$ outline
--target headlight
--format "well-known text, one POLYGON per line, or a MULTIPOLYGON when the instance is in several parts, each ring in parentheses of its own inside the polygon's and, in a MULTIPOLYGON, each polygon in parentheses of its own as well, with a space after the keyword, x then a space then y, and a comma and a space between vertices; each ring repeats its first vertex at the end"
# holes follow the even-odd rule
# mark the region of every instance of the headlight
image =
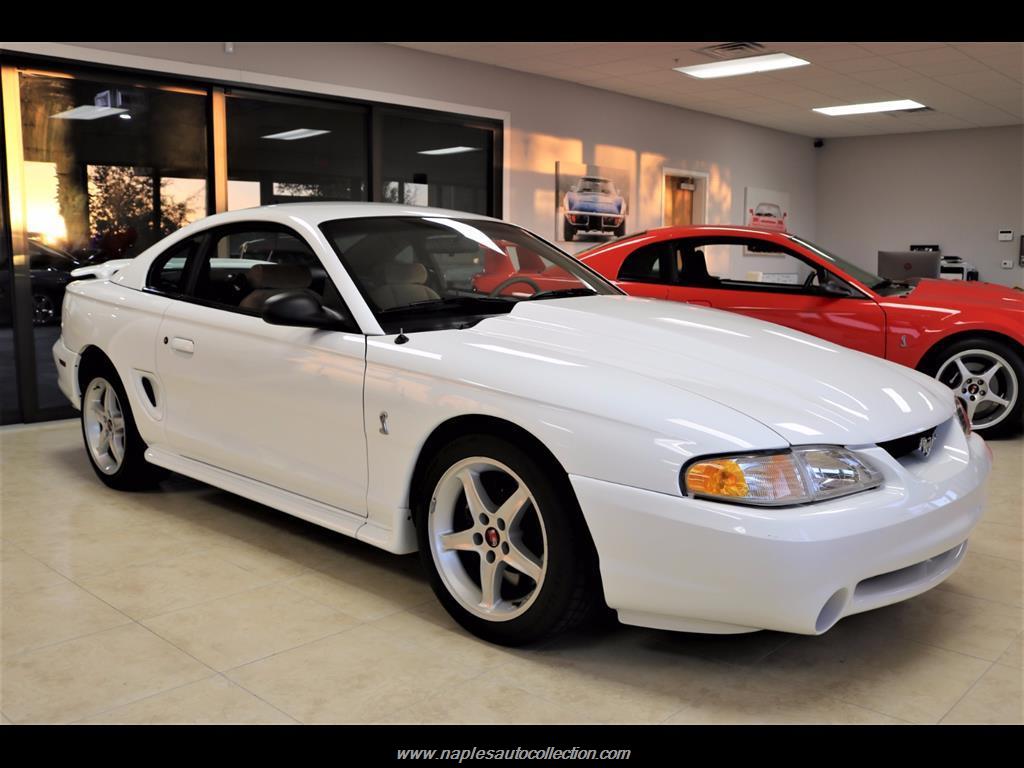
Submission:
POLYGON ((965 404, 962 398, 956 395, 954 395, 957 416, 961 426, 966 436, 970 435, 972 431, 971 421, 965 404))
POLYGON ((882 481, 881 473, 847 449, 836 446, 807 446, 784 452, 699 459, 685 467, 681 484, 684 495, 764 506, 786 506, 826 500, 878 487, 882 481))

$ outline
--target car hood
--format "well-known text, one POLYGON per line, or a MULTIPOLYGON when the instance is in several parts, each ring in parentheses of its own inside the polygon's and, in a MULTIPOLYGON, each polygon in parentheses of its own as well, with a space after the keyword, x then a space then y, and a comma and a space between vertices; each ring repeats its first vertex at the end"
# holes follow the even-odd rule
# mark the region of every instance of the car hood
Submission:
MULTIPOLYGON (((953 394, 938 382, 913 370, 780 326, 727 312, 678 303, 623 296, 598 296, 519 302, 510 314, 488 319, 461 333, 470 345, 516 357, 557 362, 581 373, 579 387, 602 387, 602 378, 595 369, 617 374, 603 379, 623 383, 622 372, 659 384, 670 398, 672 389, 686 391, 732 409, 764 424, 791 444, 822 443, 856 445, 875 443, 925 430, 946 420, 954 414, 953 394)), ((630 399, 630 391, 614 391, 608 397, 630 399)))
POLYGON ((1001 285, 983 282, 924 278, 919 280, 913 290, 905 296, 884 298, 886 302, 920 305, 955 311, 967 305, 989 307, 1002 310, 1024 311, 1024 291, 1015 290, 1001 285))

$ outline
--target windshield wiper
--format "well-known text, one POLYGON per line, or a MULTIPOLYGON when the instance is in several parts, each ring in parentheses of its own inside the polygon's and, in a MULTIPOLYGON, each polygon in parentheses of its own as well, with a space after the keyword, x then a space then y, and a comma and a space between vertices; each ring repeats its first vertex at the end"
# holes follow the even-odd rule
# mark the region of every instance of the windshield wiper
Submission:
POLYGON ((558 298, 589 295, 597 295, 597 291, 586 287, 579 287, 575 288, 546 290, 536 293, 526 299, 530 301, 539 299, 552 298, 558 298))
POLYGON ((481 303, 490 304, 499 303, 503 305, 509 300, 495 297, 482 296, 474 297, 466 296, 462 297, 453 297, 423 300, 385 309, 378 311, 379 315, 394 314, 413 311, 430 311, 447 309, 481 303))

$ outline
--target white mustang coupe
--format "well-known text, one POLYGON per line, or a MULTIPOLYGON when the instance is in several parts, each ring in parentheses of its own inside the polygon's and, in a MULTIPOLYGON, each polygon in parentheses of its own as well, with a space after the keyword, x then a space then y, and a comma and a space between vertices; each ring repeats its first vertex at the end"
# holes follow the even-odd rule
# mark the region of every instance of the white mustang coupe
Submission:
MULTIPOLYGON (((170 469, 396 553, 420 552, 438 598, 457 621, 479 636, 504 644, 527 643, 577 624, 605 604, 629 625, 729 634, 762 628, 820 635, 843 617, 915 596, 941 583, 958 567, 980 515, 991 455, 946 387, 921 373, 772 324, 698 306, 627 297, 595 273, 530 232, 494 219, 457 212, 366 203, 312 203, 273 206, 215 215, 177 231, 133 260, 69 284, 63 306, 62 335, 53 349, 61 389, 79 409, 86 452, 99 478, 113 489, 139 489, 170 469)), ((831 312, 841 316, 846 298, 836 298, 831 312)))

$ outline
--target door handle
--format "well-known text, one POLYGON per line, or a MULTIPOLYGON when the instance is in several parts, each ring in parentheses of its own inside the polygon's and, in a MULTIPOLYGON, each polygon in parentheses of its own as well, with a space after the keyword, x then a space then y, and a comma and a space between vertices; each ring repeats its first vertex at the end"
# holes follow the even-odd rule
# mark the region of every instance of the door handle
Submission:
POLYGON ((174 337, 171 342, 171 346, 174 350, 188 354, 194 354, 195 345, 193 340, 179 337, 174 337))

